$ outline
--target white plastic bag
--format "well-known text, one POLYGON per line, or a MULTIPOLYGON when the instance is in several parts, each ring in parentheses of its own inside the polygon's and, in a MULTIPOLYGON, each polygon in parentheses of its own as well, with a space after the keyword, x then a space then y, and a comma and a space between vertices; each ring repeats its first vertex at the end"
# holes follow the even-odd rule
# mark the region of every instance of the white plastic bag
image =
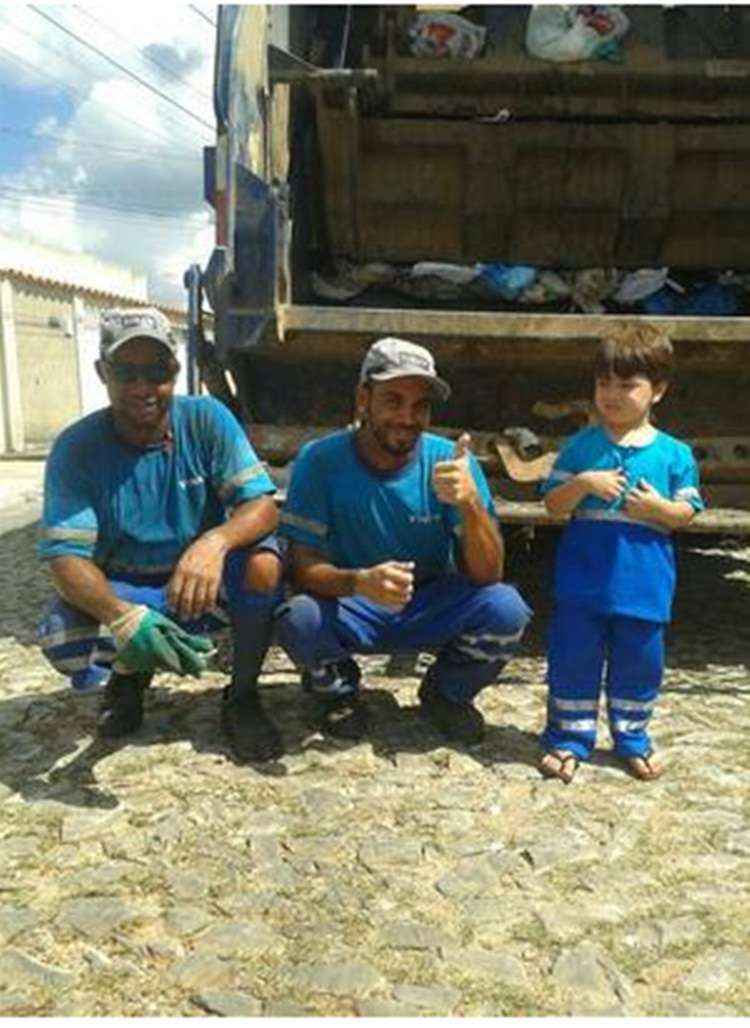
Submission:
POLYGON ((486 31, 484 27, 476 25, 458 15, 440 12, 420 14, 409 29, 412 55, 428 57, 472 59, 480 53, 485 43, 486 31))
POLYGON ((627 274, 612 297, 617 303, 628 305, 634 304, 646 298, 661 289, 668 280, 669 267, 643 268, 627 274))
POLYGON ((452 284, 460 286, 469 284, 476 278, 480 270, 480 265, 462 265, 440 262, 420 262, 413 265, 410 271, 411 278, 427 276, 434 276, 452 284))
POLYGON ((629 21, 620 7, 611 5, 543 5, 532 7, 526 29, 526 50, 533 56, 546 60, 558 62, 568 62, 604 58, 617 58, 619 51, 619 42, 629 29, 629 21))

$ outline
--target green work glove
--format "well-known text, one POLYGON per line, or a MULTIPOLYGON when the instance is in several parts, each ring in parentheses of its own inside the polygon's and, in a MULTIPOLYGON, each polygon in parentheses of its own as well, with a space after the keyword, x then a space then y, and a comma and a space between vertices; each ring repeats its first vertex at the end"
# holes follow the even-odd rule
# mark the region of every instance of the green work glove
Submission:
POLYGON ((122 615, 109 624, 117 648, 116 669, 125 673, 139 672, 152 673, 158 669, 170 671, 179 675, 191 674, 199 677, 206 665, 206 657, 213 648, 211 640, 202 636, 192 636, 171 620, 145 605, 133 605, 122 615))

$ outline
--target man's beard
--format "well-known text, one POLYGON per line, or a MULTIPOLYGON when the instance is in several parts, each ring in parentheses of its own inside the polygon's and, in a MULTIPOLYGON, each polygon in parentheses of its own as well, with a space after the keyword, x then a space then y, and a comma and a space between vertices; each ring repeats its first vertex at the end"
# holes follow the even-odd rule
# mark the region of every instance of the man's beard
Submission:
POLYGON ((418 440, 420 433, 416 431, 410 440, 402 443, 395 443, 389 440, 387 431, 364 422, 369 429, 381 448, 391 456, 400 457, 410 454, 413 450, 418 440))

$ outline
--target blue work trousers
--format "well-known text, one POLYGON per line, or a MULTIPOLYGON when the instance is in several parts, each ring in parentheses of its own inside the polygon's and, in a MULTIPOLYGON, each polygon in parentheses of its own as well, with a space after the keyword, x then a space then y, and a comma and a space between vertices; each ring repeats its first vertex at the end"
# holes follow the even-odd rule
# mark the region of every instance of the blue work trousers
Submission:
POLYGON ((662 681, 664 662, 664 627, 663 623, 616 615, 597 615, 575 606, 559 605, 553 613, 549 636, 547 725, 540 739, 545 750, 559 749, 571 752, 580 759, 588 759, 595 745, 600 693, 603 685, 606 693, 609 724, 616 755, 623 757, 647 756, 653 751, 647 729, 662 681))
MULTIPOLYGON (((437 651, 437 659, 431 670, 432 681, 445 697, 454 702, 468 702, 484 687, 493 681, 517 647, 532 612, 514 588, 502 583, 478 586, 458 574, 444 576, 417 587, 410 602, 398 612, 361 597, 325 599, 301 593, 280 606, 275 615, 277 640, 299 668, 314 673, 348 660, 351 654, 395 653, 401 651, 437 651)), ((356 676, 350 676, 349 682, 336 682, 337 694, 356 692, 358 685, 356 676)))
MULTIPOLYGON (((207 634, 232 626, 235 635, 241 632, 245 650, 255 641, 260 663, 269 641, 272 611, 282 598, 281 589, 269 594, 253 592, 245 587, 245 570, 250 553, 265 550, 281 555, 276 536, 267 536, 255 545, 231 551, 226 558, 219 600, 215 611, 191 621, 181 621, 167 605, 167 580, 155 583, 134 577, 126 579, 110 579, 109 583, 116 595, 127 602, 145 605, 169 617, 188 632, 207 634)), ((115 656, 115 645, 111 634, 92 617, 58 597, 54 597, 46 610, 38 630, 38 638, 44 655, 56 670, 70 679, 73 689, 80 693, 97 691, 107 683, 115 656)), ((258 668, 253 667, 249 672, 256 675, 258 668)))

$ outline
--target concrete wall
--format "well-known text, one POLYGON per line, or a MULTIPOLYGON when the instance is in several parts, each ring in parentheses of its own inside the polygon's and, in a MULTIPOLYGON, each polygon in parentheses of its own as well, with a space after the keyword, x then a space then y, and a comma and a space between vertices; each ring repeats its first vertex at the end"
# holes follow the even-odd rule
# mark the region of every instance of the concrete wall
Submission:
MULTIPOLYGON (((107 393, 94 370, 99 351, 99 319, 102 308, 114 305, 111 300, 84 298, 76 287, 34 283, 0 274, 0 452, 21 452, 26 449, 48 447, 62 429, 82 416, 108 404, 107 393)), ((177 393, 187 393, 185 349, 183 345, 179 354, 181 366, 176 388, 177 393)), ((131 306, 129 301, 121 301, 117 306, 131 306)))
POLYGON ((77 349, 73 326, 70 290, 57 290, 47 287, 15 283, 14 288, 14 301, 17 355, 25 440, 27 446, 44 445, 67 424, 78 417, 81 409, 77 349))

